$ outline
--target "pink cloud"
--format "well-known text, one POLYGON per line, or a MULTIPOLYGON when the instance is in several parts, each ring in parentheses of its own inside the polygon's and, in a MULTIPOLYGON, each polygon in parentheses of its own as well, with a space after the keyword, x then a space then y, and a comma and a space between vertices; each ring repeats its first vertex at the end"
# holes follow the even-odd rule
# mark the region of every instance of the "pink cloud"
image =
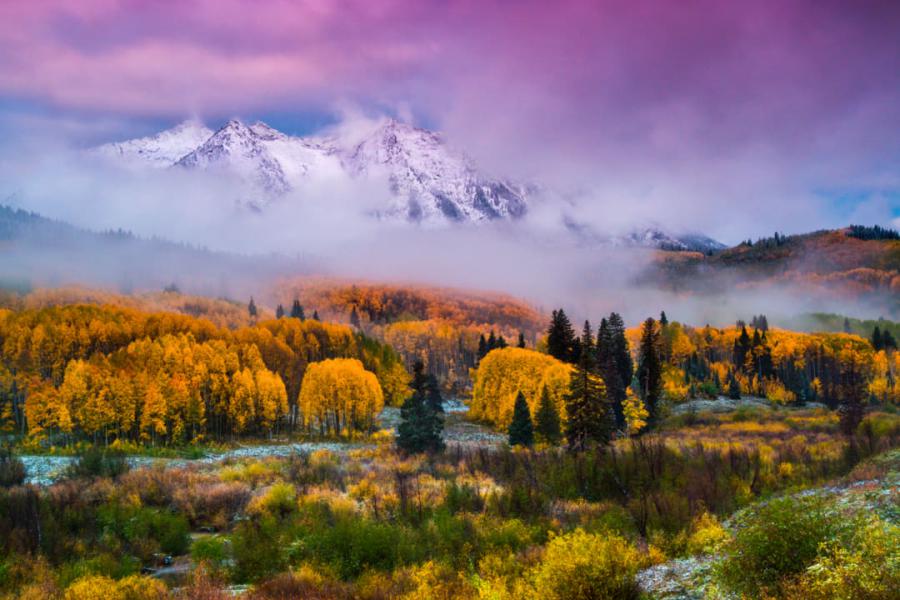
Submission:
MULTIPOLYGON (((214 119, 233 115, 334 107, 341 104, 404 106, 434 122, 487 165, 526 177, 599 184, 600 191, 623 205, 686 220, 683 196, 708 208, 726 197, 745 220, 764 207, 786 220, 812 211, 811 190, 845 184, 898 186, 900 116, 900 4, 894 0, 758 0, 754 2, 635 0, 225 0, 10 0, 0 4, 0 97, 40 102, 63 112, 74 109, 124 117, 181 117, 191 113, 214 119)), ((720 221, 730 211, 696 210, 720 221)))

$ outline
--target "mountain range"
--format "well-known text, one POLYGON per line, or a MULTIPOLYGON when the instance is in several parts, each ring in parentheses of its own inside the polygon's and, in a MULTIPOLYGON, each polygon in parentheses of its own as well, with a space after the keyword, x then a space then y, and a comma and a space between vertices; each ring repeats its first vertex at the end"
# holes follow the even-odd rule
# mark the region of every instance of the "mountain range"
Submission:
MULTIPOLYGON (((526 215, 531 203, 538 201, 538 185, 519 183, 487 173, 465 153, 450 146, 441 134, 385 117, 353 135, 336 133, 304 137, 288 135, 258 121, 249 125, 236 118, 214 131, 194 119, 151 136, 106 144, 92 149, 92 153, 120 167, 132 169, 184 169, 228 176, 243 184, 241 203, 261 212, 271 203, 283 200, 293 192, 301 193, 306 184, 343 178, 364 182, 388 199, 371 211, 373 217, 404 221, 429 226, 482 223, 505 220, 514 221, 526 215)), ((617 236, 598 235, 571 220, 566 228, 592 243, 707 252, 723 249, 724 245, 702 234, 674 234, 656 226, 643 226, 617 236)))

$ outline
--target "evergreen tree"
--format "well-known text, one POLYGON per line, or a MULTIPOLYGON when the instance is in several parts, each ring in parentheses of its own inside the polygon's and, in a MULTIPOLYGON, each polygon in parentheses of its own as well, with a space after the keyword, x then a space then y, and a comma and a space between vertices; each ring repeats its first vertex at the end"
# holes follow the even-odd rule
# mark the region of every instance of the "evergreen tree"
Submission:
POLYGON ((576 362, 578 352, 576 336, 571 324, 563 309, 553 311, 550 325, 548 331, 547 343, 548 353, 558 359, 570 363, 576 362))
POLYGON ((497 341, 496 346, 498 348, 503 349, 501 348, 506 348, 508 345, 505 339, 502 335, 500 335, 497 341))
POLYGON ((659 415, 662 381, 662 367, 660 355, 659 330, 653 318, 647 318, 643 324, 639 352, 638 380, 640 395, 649 413, 648 423, 652 425, 657 422, 659 415))
POLYGON ((604 318, 601 322, 596 341, 596 355, 598 371, 605 384, 607 397, 613 410, 616 426, 621 429, 625 427, 625 418, 623 406, 626 396, 626 383, 622 378, 616 354, 616 342, 613 338, 613 333, 608 321, 604 318))
POLYGON ((539 439, 545 443, 555 445, 559 443, 562 437, 560 417, 555 403, 551 399, 546 385, 542 390, 540 401, 535 416, 535 431, 539 439))
POLYGON ((883 344, 882 335, 879 327, 875 325, 872 335, 871 339, 871 343, 873 347, 877 352, 883 349, 883 344))
POLYGON ((443 449, 444 445, 442 440, 443 422, 443 414, 435 410, 431 386, 432 376, 424 374, 424 366, 420 361, 415 363, 413 380, 411 384, 412 392, 401 407, 401 422, 398 427, 396 442, 400 449, 408 453, 437 452, 443 449))
POLYGON ((606 400, 606 391, 602 380, 597 376, 592 335, 589 323, 585 322, 584 329, 580 343, 580 356, 575 369, 570 378, 569 391, 566 398, 567 419, 566 436, 570 450, 583 451, 591 441, 604 444, 610 441, 614 425, 614 420, 606 400))
POLYGON ((526 399, 520 390, 516 398, 513 413, 513 417, 508 429, 508 441, 510 446, 520 445, 528 447, 532 446, 534 441, 534 431, 529 408, 526 399))
POLYGON ((283 318, 285 313, 283 306, 280 304, 278 304, 276 310, 276 318, 279 319, 283 318))
POLYGON ((897 350, 897 342, 892 333, 886 328, 882 333, 882 346, 884 350, 893 349, 897 350))
POLYGON ((851 326, 848 318, 846 317, 844 318, 843 327, 843 332, 848 334, 852 332, 851 330, 851 326))
POLYGON ((488 351, 487 344, 484 334, 481 334, 479 338, 478 349, 477 354, 478 352, 478 360, 482 359, 486 355, 488 351))
POLYGON ((662 310, 660 316, 659 322, 662 327, 663 327, 667 326, 669 322, 665 312, 666 311, 662 310))
POLYGON ((253 298, 251 297, 250 301, 248 305, 248 312, 251 319, 256 319, 258 315, 258 311, 253 298))
POLYGON ((520 348, 525 348, 526 346, 524 334, 520 331, 518 335, 517 347, 520 348))
POLYGON ((861 366, 857 363, 856 359, 852 358, 840 366, 840 374, 841 402, 838 409, 841 429, 845 435, 850 436, 854 434, 864 415, 864 402, 866 398, 866 379, 861 366))
POLYGON ((498 347, 497 344, 497 340, 495 334, 493 330, 491 330, 487 342, 487 351, 489 352, 498 347))
POLYGON ((314 310, 312 318, 314 320, 319 321, 321 320, 317 311, 318 310, 314 310))
POLYGON ((740 384, 734 374, 732 373, 729 380, 728 395, 730 399, 736 400, 740 400, 742 391, 741 390, 740 384))
POLYGON ((360 318, 355 305, 351 308, 350 318, 350 323, 355 329, 360 329, 361 325, 360 318))
POLYGON ((291 310, 290 317, 300 319, 302 322, 305 318, 304 310, 298 299, 294 299, 291 310))
POLYGON ((627 388, 633 377, 633 363, 628 341, 626 335, 624 322, 622 318, 618 313, 612 312, 609 317, 608 322, 609 334, 612 341, 613 348, 612 352, 619 372, 619 378, 623 386, 627 388))

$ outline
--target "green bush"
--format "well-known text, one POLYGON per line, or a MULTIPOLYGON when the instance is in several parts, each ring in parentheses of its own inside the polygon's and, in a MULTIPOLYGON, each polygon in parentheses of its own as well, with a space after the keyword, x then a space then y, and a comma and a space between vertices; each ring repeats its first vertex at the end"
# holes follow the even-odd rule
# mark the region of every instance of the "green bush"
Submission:
POLYGON ((308 561, 323 563, 329 566, 343 579, 353 579, 369 569, 389 571, 408 561, 412 546, 409 533, 404 526, 378 522, 358 515, 337 513, 327 520, 321 520, 309 525, 298 537, 291 547, 291 561, 297 563, 308 561))
POLYGON ((5 447, 0 450, 0 487, 10 487, 22 484, 25 480, 27 475, 25 465, 19 458, 14 455, 10 447, 5 447))
POLYGON ((285 569, 287 565, 286 555, 282 538, 282 525, 275 517, 267 516, 258 520, 241 522, 236 528, 231 538, 234 563, 233 577, 236 582, 255 582, 263 580, 285 569))
POLYGON ((207 564, 210 568, 217 572, 223 572, 229 558, 229 554, 226 540, 218 536, 200 537, 194 541, 191 546, 190 552, 192 560, 198 564, 202 562, 207 564))
POLYGON ((130 468, 125 454, 120 451, 91 446, 82 451, 68 468, 67 472, 68 476, 77 478, 82 477, 90 478, 95 477, 105 477, 114 478, 127 472, 130 468))
POLYGON ((825 600, 835 598, 855 600, 887 600, 896 598, 900 587, 900 526, 884 522, 873 517, 867 524, 860 524, 849 544, 842 544, 835 541, 824 544, 820 549, 821 556, 807 571, 800 586, 800 596, 808 600, 825 600))
POLYGON ((775 499, 741 517, 736 527, 737 531, 731 541, 725 545, 723 558, 716 567, 718 577, 723 586, 739 595, 758 597, 763 594, 779 595, 783 584, 790 578, 798 576, 815 562, 820 544, 832 540, 842 532, 839 519, 834 515, 826 501, 816 495, 801 498, 789 497, 775 499))

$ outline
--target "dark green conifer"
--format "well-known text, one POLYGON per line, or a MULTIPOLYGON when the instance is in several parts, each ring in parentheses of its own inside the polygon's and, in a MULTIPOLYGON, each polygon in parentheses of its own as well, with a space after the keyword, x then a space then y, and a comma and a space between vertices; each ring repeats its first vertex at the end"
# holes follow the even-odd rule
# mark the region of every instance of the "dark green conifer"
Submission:
POLYGON ((535 431, 538 437, 542 442, 553 445, 558 444, 561 440, 562 436, 560 418, 559 413, 555 404, 550 397, 546 385, 542 390, 540 401, 535 416, 535 431))
POLYGON ((398 427, 396 442, 398 447, 406 453, 438 452, 443 449, 444 445, 442 437, 443 425, 443 415, 435 409, 435 393, 439 399, 439 393, 432 388, 433 377, 424 373, 424 366, 420 361, 414 365, 414 376, 411 384, 412 392, 401 408, 401 422, 398 427))
POLYGON ((660 352, 659 331, 654 318, 647 318, 642 326, 641 339, 639 350, 638 380, 640 395, 649 413, 648 425, 652 425, 658 422, 662 384, 662 366, 660 352))
POLYGON ((522 445, 528 447, 532 446, 534 441, 534 430, 531 418, 530 409, 524 396, 520 391, 517 395, 514 406, 513 417, 508 429, 508 441, 510 446, 522 445))

